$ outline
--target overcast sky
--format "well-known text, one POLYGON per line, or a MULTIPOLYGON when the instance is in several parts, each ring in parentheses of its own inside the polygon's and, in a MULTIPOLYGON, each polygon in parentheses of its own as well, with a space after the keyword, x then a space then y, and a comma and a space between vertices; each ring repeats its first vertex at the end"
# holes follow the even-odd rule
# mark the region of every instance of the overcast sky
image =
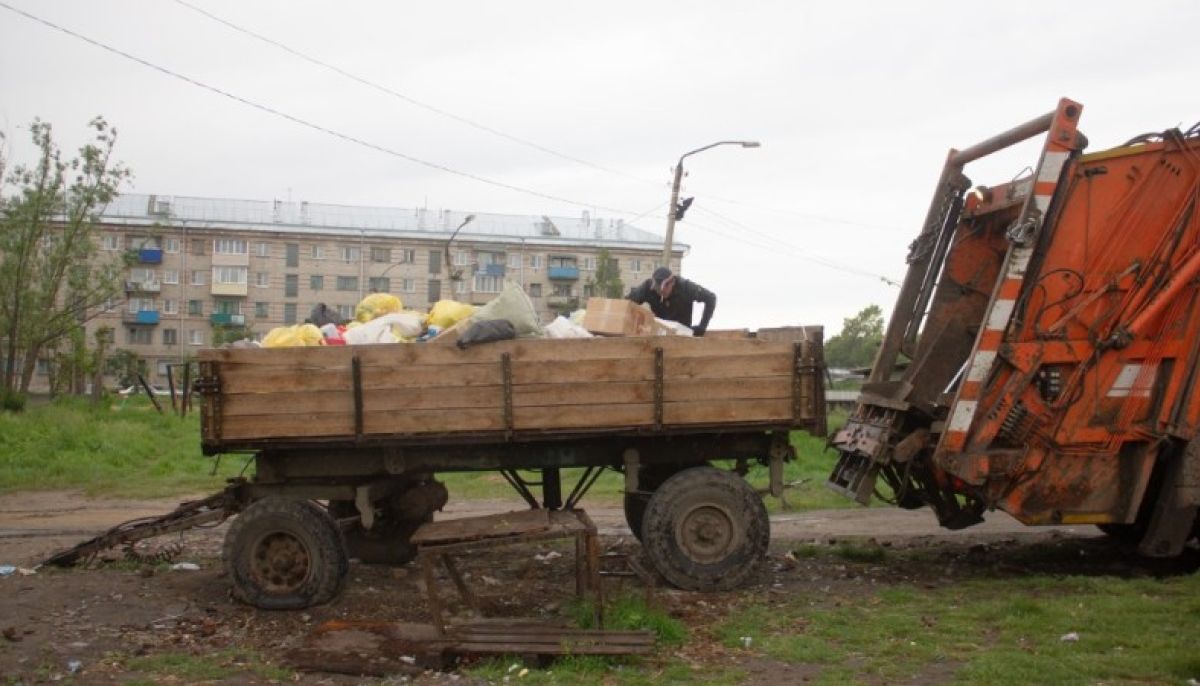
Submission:
MULTIPOLYGON (((902 278, 907 245, 917 232, 947 149, 968 145, 1052 109, 1064 95, 1085 105, 1081 126, 1096 151, 1138 135, 1200 120, 1195 39, 1200 2, 1015 2, 997 3, 709 2, 335 2, 187 0, 195 7, 418 102, 509 136, 493 134, 329 71, 220 23, 174 0, 0 0, 94 40, 223 91, 403 155, 532 192, 524 193, 435 169, 313 130, 148 68, 0 7, 0 121, 15 161, 29 159, 26 125, 36 116, 52 122, 64 147, 80 144, 86 120, 100 113, 119 129, 118 157, 136 172, 132 192, 550 215, 622 218, 662 233, 672 167, 680 154, 717 140, 761 140, 762 148, 721 147, 688 158, 684 194, 698 197, 675 236, 692 247, 682 271, 720 295, 714 328, 821 323, 836 332, 843 318, 874 302, 889 311, 897 291, 879 277, 902 278)), ((975 183, 1007 181, 1036 161, 1036 148, 1028 145, 967 170, 975 183)))

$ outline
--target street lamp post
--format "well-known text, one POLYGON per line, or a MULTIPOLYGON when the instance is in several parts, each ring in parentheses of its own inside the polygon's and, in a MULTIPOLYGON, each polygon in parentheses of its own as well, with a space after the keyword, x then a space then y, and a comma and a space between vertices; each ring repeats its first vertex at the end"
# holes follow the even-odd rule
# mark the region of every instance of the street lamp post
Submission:
POLYGON ((669 268, 673 241, 674 228, 677 216, 679 195, 683 173, 683 162, 686 157, 722 145, 739 145, 744 148, 755 148, 760 147, 760 143, 756 141, 720 141, 696 149, 683 154, 675 167, 670 202, 668 209, 668 217, 662 257, 662 264, 669 268))
MULTIPOLYGON (((464 219, 460 225, 455 229, 446 243, 445 254, 445 261, 450 274, 451 280, 461 280, 461 269, 457 275, 453 272, 451 261, 449 256, 451 245, 460 230, 475 219, 475 214, 469 214, 464 219)), ((395 262, 387 267, 377 278, 383 278, 394 268, 404 262, 395 262)))

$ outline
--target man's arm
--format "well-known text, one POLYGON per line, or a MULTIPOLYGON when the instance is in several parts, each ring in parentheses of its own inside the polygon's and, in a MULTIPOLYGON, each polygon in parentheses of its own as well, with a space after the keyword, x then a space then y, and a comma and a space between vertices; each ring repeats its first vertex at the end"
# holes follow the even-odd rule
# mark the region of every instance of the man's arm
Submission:
POLYGON ((643 304, 647 302, 647 296, 651 287, 651 280, 646 280, 641 284, 632 288, 626 298, 627 299, 637 304, 643 304))
POLYGON ((717 299, 714 293, 695 283, 696 292, 693 296, 693 301, 703 303, 705 307, 704 313, 698 325, 693 330, 694 335, 699 336, 703 336, 714 313, 717 299))

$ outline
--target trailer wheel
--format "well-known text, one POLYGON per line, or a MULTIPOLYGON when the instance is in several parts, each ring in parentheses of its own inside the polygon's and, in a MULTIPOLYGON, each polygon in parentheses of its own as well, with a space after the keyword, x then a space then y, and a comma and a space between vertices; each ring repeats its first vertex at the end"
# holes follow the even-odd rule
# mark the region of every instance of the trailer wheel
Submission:
POLYGON ((638 476, 639 493, 625 493, 624 498, 624 512, 626 521, 632 533, 638 541, 643 541, 643 525, 647 506, 654 492, 669 478, 681 470, 676 466, 660 467, 641 467, 638 476))
POLYGON ((643 544, 656 569, 673 585, 687 590, 718 591, 735 588, 756 572, 765 557, 770 537, 768 514, 760 496, 739 475, 709 467, 695 467, 671 476, 651 497, 646 510, 643 528, 643 544))
POLYGON ((223 549, 225 570, 232 583, 233 596, 239 600, 262 609, 299 609, 328 602, 338 594, 348 571, 349 565, 342 537, 335 523, 325 510, 311 501, 271 497, 254 502, 235 519, 226 536, 223 549))

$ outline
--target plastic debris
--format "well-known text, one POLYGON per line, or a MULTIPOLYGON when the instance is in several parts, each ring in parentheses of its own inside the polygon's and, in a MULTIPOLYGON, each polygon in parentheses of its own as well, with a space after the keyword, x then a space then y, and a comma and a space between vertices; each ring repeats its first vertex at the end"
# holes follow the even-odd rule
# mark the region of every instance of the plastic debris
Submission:
POLYGON ((181 562, 170 565, 170 569, 174 571, 199 571, 200 567, 198 564, 190 562, 181 562))
POLYGON ((548 562, 561 557, 561 553, 554 551, 550 551, 544 554, 535 554, 534 557, 535 560, 541 562, 548 562))
POLYGON ((75 674, 79 672, 82 668, 83 664, 80 660, 69 660, 67 663, 67 669, 69 674, 75 674))
POLYGON ((18 567, 16 571, 18 575, 23 576, 31 576, 37 574, 37 568, 26 568, 18 567))
POLYGON ((524 668, 518 673, 518 677, 522 678, 528 675, 530 670, 528 668, 524 668))
POLYGON ((750 636, 744 636, 740 639, 744 648, 750 648, 753 642, 753 638, 750 636))
POLYGON ((0 577, 4 577, 9 576, 15 573, 17 569, 15 566, 9 565, 0 565, 0 577))
POLYGON ((1070 632, 1065 634, 1060 637, 1060 641, 1065 642, 1078 642, 1080 637, 1077 632, 1070 632))

